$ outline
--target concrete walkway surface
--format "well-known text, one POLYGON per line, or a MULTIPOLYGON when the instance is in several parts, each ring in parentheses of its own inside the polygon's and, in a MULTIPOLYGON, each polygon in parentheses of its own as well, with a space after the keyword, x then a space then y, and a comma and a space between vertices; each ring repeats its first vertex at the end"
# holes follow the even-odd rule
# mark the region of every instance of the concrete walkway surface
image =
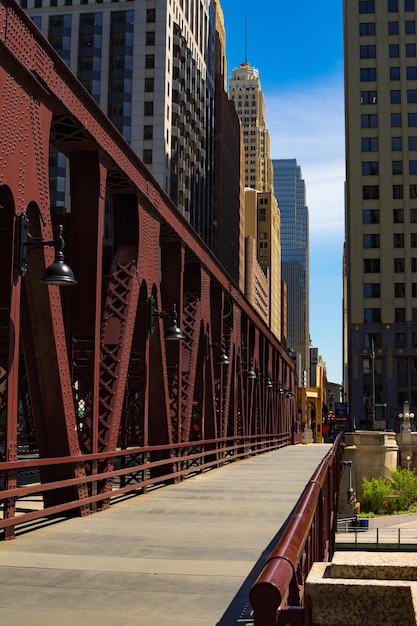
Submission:
POLYGON ((248 594, 283 526, 316 468, 331 448, 329 443, 291 446, 238 462, 193 477, 179 484, 156 489, 144 495, 123 500, 107 510, 85 518, 73 518, 25 533, 14 540, 0 543, 0 625, 22 626, 224 626, 253 624, 248 594))

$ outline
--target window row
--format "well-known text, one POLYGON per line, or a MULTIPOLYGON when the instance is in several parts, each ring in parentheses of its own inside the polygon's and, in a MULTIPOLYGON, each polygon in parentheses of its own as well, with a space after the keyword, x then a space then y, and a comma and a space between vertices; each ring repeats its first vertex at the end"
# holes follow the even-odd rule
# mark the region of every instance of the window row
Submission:
MULTIPOLYGON (((376 248, 380 248, 380 233, 368 233, 363 235, 363 248, 366 249, 376 248)), ((404 233, 393 233, 393 248, 405 248, 405 237, 404 233)), ((410 233, 410 247, 417 248, 417 233, 410 233)))
MULTIPOLYGON (((376 58, 376 44, 369 44, 367 45, 360 45, 360 58, 363 59, 376 58)), ((400 58, 400 44, 396 43, 388 45, 389 58, 400 58)), ((416 57, 417 48, 415 43, 406 43, 404 49, 406 57, 411 58, 416 57)))
MULTIPOLYGON (((362 161, 362 176, 371 176, 379 174, 379 161, 362 161)), ((403 175, 404 171, 403 162, 402 160, 396 160, 392 162, 392 175, 403 175)), ((417 160, 409 160, 408 163, 408 174, 417 174, 417 160)))
MULTIPOLYGON (((359 25, 359 36, 376 36, 376 22, 361 22, 359 25)), ((388 26, 388 35, 400 35, 400 23, 397 21, 389 21, 388 26)), ((408 35, 415 34, 416 30, 415 21, 413 20, 406 20, 404 23, 404 34, 408 35)))
MULTIPOLYGON (((368 308, 364 308, 364 323, 382 323, 381 310, 379 307, 370 307, 368 308)), ((398 323, 406 322, 406 308, 399 307, 394 309, 394 321, 398 323)), ((412 321, 417 323, 417 308, 412 307, 412 321)))
MULTIPOLYGON (((378 114, 373 113, 371 114, 361 114, 361 128, 378 128, 378 114)), ((391 113, 391 128, 398 128, 402 127, 402 113, 391 113)), ((417 112, 407 113, 407 124, 409 128, 417 127, 417 112)))
MULTIPOLYGON (((374 274, 380 273, 380 258, 365 258, 363 262, 363 272, 367 274, 371 273, 374 274)), ((401 257, 396 257, 398 258, 394 258, 394 273, 405 273, 405 259, 401 257)), ((410 261, 411 268, 411 272, 417 272, 417 257, 413 257, 410 261)))
MULTIPOLYGON (((364 283, 363 288, 364 286, 363 294, 365 299, 372 298, 381 298, 381 283, 364 283)), ((394 285, 394 298, 402 298, 406 297, 406 283, 402 282, 395 282, 394 285)), ((411 295, 413 298, 417 297, 417 283, 411 283, 411 295)))
MULTIPOLYGON (((411 341, 411 346, 407 340, 407 333, 401 332, 395 334, 395 347, 399 348, 410 347, 417 348, 417 332, 412 332, 410 337, 411 341)), ((377 332, 373 333, 364 333, 364 348, 370 348, 374 347, 375 349, 382 348, 382 334, 377 332)), ((369 361, 369 359, 365 359, 365 361, 369 361)), ((372 364, 369 366, 372 367, 372 364)))
MULTIPOLYGON (((363 209, 363 217, 362 224, 380 224, 380 213, 379 209, 363 209)), ((405 210, 402 208, 394 208, 393 211, 393 223, 404 223, 405 219, 405 210)), ((413 208, 409 210, 410 223, 417 223, 417 208, 413 208)))
MULTIPOLYGON (((378 137, 367 137, 362 139, 362 152, 377 152, 379 148, 379 144, 378 137)), ((391 137, 391 150, 394 152, 403 150, 403 137, 391 137)), ((409 151, 417 151, 417 136, 409 136, 407 142, 409 151)))
MULTIPOLYGON (((377 90, 369 90, 367 91, 361 91, 361 104, 366 105, 370 105, 377 104, 377 90)), ((390 90, 390 104, 401 104, 401 90, 390 90)), ((417 103, 417 89, 408 89, 406 93, 407 97, 407 103, 412 104, 417 103)))
MULTIPOLYGON (((364 185, 362 188, 362 200, 379 200, 379 185, 364 185)), ((404 199, 404 194, 403 185, 392 185, 392 199, 404 199)), ((417 199, 417 184, 410 184, 409 189, 409 195, 410 199, 417 199)))
MULTIPOLYGON (((377 71, 375 67, 371 67, 367 68, 360 68, 360 82, 373 82, 377 80, 377 71)), ((399 81, 401 78, 401 74, 400 67, 394 66, 390 68, 390 81, 399 81)), ((417 66, 406 66, 406 76, 407 80, 416 80, 417 76, 417 66)))
MULTIPOLYGON (((387 0, 387 4, 388 12, 398 12, 400 7, 400 2, 406 12, 414 11, 415 7, 415 0, 387 0)), ((376 0, 359 0, 359 13, 364 14, 375 13, 376 0)))

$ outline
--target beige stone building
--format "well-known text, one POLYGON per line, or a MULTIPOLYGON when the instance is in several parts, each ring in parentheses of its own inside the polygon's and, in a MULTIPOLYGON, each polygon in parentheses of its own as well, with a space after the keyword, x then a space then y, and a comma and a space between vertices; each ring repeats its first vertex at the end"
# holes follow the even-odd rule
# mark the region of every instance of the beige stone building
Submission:
MULTIPOLYGON (((282 336, 281 317, 281 265, 280 242, 280 214, 273 188, 273 169, 270 157, 270 140, 265 118, 265 103, 257 70, 245 62, 238 68, 233 70, 229 85, 229 96, 234 102, 238 116, 241 121, 244 155, 245 209, 245 237, 253 237, 257 245, 257 260, 269 282, 269 326, 279 340, 282 336)), ((249 291, 253 294, 260 287, 254 283, 249 291)))
POLYGON ((345 374, 344 387, 349 404, 351 423, 355 428, 399 428, 398 416, 405 401, 409 401, 412 412, 417 413, 417 56, 416 13, 414 0, 344 0, 345 86, 346 121, 346 177, 345 330, 345 374))

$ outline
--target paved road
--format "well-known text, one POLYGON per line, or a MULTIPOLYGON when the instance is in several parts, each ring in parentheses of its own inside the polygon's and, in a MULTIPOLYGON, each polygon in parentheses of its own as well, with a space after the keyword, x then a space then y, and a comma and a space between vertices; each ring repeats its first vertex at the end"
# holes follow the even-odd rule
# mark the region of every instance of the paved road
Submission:
POLYGON ((224 626, 252 624, 248 593, 276 539, 277 534, 294 507, 306 484, 330 448, 329 444, 309 444, 289 447, 245 460, 199 475, 180 484, 161 488, 135 498, 130 498, 101 513, 85 518, 71 519, 22 535, 14 541, 0 543, 0 624, 18 626, 224 626))

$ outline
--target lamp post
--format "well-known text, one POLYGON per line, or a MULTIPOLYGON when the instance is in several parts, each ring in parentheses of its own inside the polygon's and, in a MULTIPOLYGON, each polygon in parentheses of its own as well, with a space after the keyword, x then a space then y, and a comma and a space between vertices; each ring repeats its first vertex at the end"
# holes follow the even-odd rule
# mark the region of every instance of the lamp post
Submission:
POLYGON ((399 413, 399 418, 403 420, 402 425, 403 432, 404 431, 410 431, 411 421, 414 417, 414 414, 409 412, 409 402, 405 400, 403 408, 403 413, 399 413))
POLYGON ((371 353, 372 375, 372 394, 371 415, 371 430, 375 430, 375 348, 374 341, 372 338, 371 349, 371 353))

